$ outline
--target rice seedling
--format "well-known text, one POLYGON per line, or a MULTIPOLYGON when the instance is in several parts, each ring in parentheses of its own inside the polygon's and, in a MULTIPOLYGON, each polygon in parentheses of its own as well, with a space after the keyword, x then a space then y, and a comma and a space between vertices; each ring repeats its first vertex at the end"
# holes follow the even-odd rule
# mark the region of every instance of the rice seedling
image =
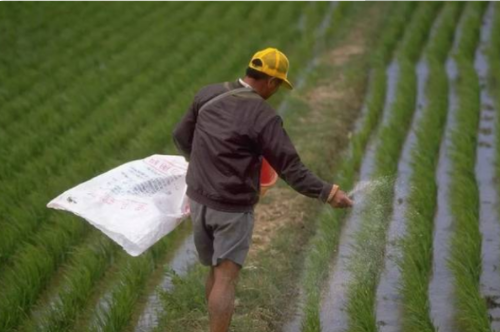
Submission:
MULTIPOLYGON (((130 106, 132 112, 126 114, 122 120, 125 125, 107 132, 101 123, 95 130, 103 133, 81 151, 82 160, 69 162, 73 175, 63 174, 51 179, 54 187, 79 181, 82 174, 96 173, 119 163, 129 156, 138 157, 153 146, 165 148, 164 132, 173 126, 183 107, 188 104, 190 96, 184 92, 192 93, 193 87, 201 85, 208 77, 225 76, 235 73, 235 68, 241 67, 241 63, 248 55, 243 47, 228 48, 234 40, 229 36, 223 36, 193 58, 189 72, 178 70, 179 79, 170 91, 180 86, 182 90, 176 95, 166 92, 164 87, 158 85, 162 77, 171 68, 161 63, 151 70, 149 76, 139 76, 136 83, 153 85, 155 87, 130 106), (214 57, 221 48, 232 49, 228 54, 229 63, 223 59, 206 69, 206 59, 214 57), (156 117, 165 111, 166 101, 168 106, 167 111, 172 110, 171 117, 158 122, 156 117), (139 112, 145 109, 152 110, 146 115, 139 112), (130 137, 130 133, 136 131, 137 137, 130 137), (102 149, 94 151, 98 143, 102 149), (98 161, 106 159, 105 166, 98 161), (116 147, 126 147, 119 151, 116 147), (110 151, 118 151, 111 155, 110 151)), ((22 270, 28 261, 49 253, 47 262, 40 262, 44 269, 44 279, 31 274, 26 275, 27 282, 32 289, 28 292, 13 291, 1 298, 6 301, 14 301, 21 310, 12 312, 6 313, 9 318, 8 326, 14 326, 23 314, 22 311, 28 310, 48 281, 52 271, 66 259, 68 247, 77 245, 89 228, 66 216, 62 218, 51 218, 53 222, 43 226, 32 240, 39 244, 37 248, 23 256, 24 248, 15 257, 16 264, 4 271, 3 283, 7 286, 15 284, 14 276, 16 271, 22 270), (62 224, 70 225, 69 231, 63 233, 60 229, 62 224)), ((279 31, 288 31, 282 28, 288 23, 285 18, 292 18, 299 13, 296 7, 288 5, 281 13, 284 20, 276 24, 279 31)), ((205 35, 201 32, 188 43, 179 45, 179 52, 190 53, 190 47, 198 46, 195 41, 205 35)), ((271 7, 263 8, 259 11, 253 11, 250 16, 264 17, 273 11, 271 7)), ((257 47, 260 34, 258 30, 252 32, 247 41, 257 47)), ((126 317, 131 309, 130 305, 123 310, 112 311, 112 317, 126 317)), ((220 6, 209 7, 205 13, 207 18, 220 10, 220 6)), ((234 20, 235 10, 245 11, 245 7, 234 8, 226 14, 234 20)), ((119 114, 119 105, 113 100, 114 114, 119 114)), ((134 280, 125 278, 132 287, 138 287, 134 280)), ((288 32, 287 43, 292 41, 293 35, 288 32)), ((173 59, 168 58, 162 61, 166 64, 173 59)), ((221 29, 214 26, 206 31, 221 29)), ((135 85, 135 90, 141 92, 140 86, 135 85)), ((143 283, 147 279, 140 279, 138 283, 143 283)), ((117 294, 129 294, 125 290, 117 294)), ((131 298, 130 303, 134 303, 136 298, 131 298)), ((166 145, 173 151, 171 143, 166 145)), ((232 34, 242 32, 237 29, 232 34)), ((144 263, 145 270, 150 265, 144 263)), ((231 21, 225 19, 226 25, 231 21)), ((116 318, 109 318, 110 322, 116 318)), ((131 269, 137 271, 138 267, 131 269)))
MULTIPOLYGON (((357 172, 360 166, 363 153, 372 132, 378 123, 384 104, 386 80, 385 67, 403 30, 404 25, 413 11, 415 4, 411 3, 405 3, 395 7, 393 12, 397 12, 401 15, 390 15, 390 19, 382 32, 380 41, 376 48, 373 58, 374 67, 371 71, 367 98, 365 103, 367 110, 361 126, 353 136, 349 152, 339 168, 336 181, 342 188, 349 188, 353 186, 357 172)), ((301 282, 304 292, 304 315, 302 326, 302 331, 320 331, 321 327, 320 318, 320 308, 322 289, 328 275, 328 264, 337 247, 340 230, 345 214, 339 211, 333 211, 326 208, 318 217, 317 233, 311 241, 305 260, 304 275, 301 282)))
MULTIPOLYGON (((118 146, 122 145, 127 141, 121 142, 119 138, 126 139, 129 141, 133 141, 127 138, 134 128, 141 132, 146 132, 146 128, 136 121, 127 121, 128 126, 125 126, 114 132, 108 132, 102 137, 105 142, 113 140, 114 144, 106 145, 102 145, 110 151, 118 146), (118 131, 120 134, 117 136, 118 131)), ((57 246, 52 246, 53 241, 50 240, 54 237, 51 227, 47 227, 45 231, 41 232, 42 235, 37 235, 38 243, 44 243, 54 249, 50 251, 59 261, 63 260, 64 256, 60 254, 66 252, 63 250, 59 251, 55 249, 67 248, 67 245, 73 241, 65 241, 71 239, 71 236, 66 238, 62 242, 58 236, 57 246), (66 243, 63 245, 60 243, 66 243)), ((32 282, 39 286, 33 288, 33 292, 31 292, 32 300, 31 300, 25 304, 29 306, 29 302, 31 304, 35 297, 35 295, 47 281, 47 279, 36 279, 36 277, 30 278, 32 282)), ((157 112, 162 110, 162 103, 157 100, 152 105, 151 103, 147 104, 145 103, 141 105, 140 104, 136 105, 137 109, 137 112, 139 111, 139 107, 155 107, 157 112)), ((205 55, 208 55, 214 52, 218 47, 222 47, 222 43, 226 43, 230 42, 230 38, 222 39, 219 44, 214 44, 211 49, 210 47, 205 55)), ((193 67, 194 74, 198 74, 196 72, 197 68, 202 69, 206 65, 206 61, 199 60, 193 67)), ((221 64, 213 67, 210 71, 206 72, 206 74, 212 75, 223 66, 222 61, 221 64)), ((81 165, 75 163, 75 167, 79 167, 89 173, 89 164, 81 165)), ((22 269, 22 267, 27 260, 27 259, 20 259, 19 264, 15 263, 18 269, 22 269)), ((156 142, 164 141, 161 135, 157 135, 159 136, 154 137, 156 142)), ((154 89, 154 93, 157 97, 161 92, 161 88, 154 89)), ((153 77, 157 77, 156 80, 157 80, 161 77, 162 73, 157 71, 153 77)), ((13 278, 7 277, 4 279, 12 281, 6 281, 7 284, 15 282, 13 278)), ((244 52, 240 50, 237 58, 241 58, 247 54, 242 55, 244 52)), ((15 269, 10 269, 5 273, 12 276, 16 273, 10 273, 9 270, 15 271, 15 269)), ((94 166, 90 168, 90 170, 95 172, 98 168, 94 166)), ((115 163, 118 161, 111 159, 108 165, 112 165, 113 161, 115 163)), ((6 296, 10 298, 14 298, 13 294, 6 296)), ((258 32, 255 31, 254 38, 256 38, 258 32)), ((138 155, 138 150, 135 150, 135 155, 138 155)), ((184 96, 182 101, 187 101, 184 96)), ((158 134, 159 130, 155 130, 155 133, 158 134)), ((161 131, 164 132, 165 128, 164 126, 161 131)), ((42 250, 38 252, 41 254, 44 251, 42 250)), ((68 221, 66 220, 62 222, 68 223, 68 221)), ((77 224, 73 222, 73 227, 77 224)), ((91 149, 86 150, 90 153, 91 149)), ((98 162, 94 163, 97 167, 98 162)), ((166 99, 171 96, 167 95, 166 99)), ((60 232, 56 234, 64 234, 60 232)), ((51 261, 52 265, 55 262, 51 261)), ((234 73, 234 66, 232 69, 234 73)), ((197 84, 196 80, 194 84, 197 84)), ((82 155, 86 155, 84 152, 82 155)), ((146 79, 144 82, 147 83, 146 79)), ((175 111, 179 112, 178 109, 175 111)), ((135 113, 137 115, 140 113, 135 113)), ((104 155, 102 159, 100 160, 104 159, 104 155)))
POLYGON ((455 279, 455 296, 457 300, 457 309, 456 320, 459 327, 465 331, 490 331, 486 302, 481 296, 479 290, 479 279, 481 268, 481 236, 478 225, 479 205, 479 198, 477 185, 474 174, 476 145, 480 106, 478 77, 473 66, 473 60, 479 37, 479 32, 486 3, 469 3, 466 10, 466 16, 455 56, 459 74, 456 84, 458 99, 458 107, 456 115, 456 122, 451 134, 452 147, 449 156, 452 166, 452 174, 450 186, 450 205, 453 217, 454 227, 451 242, 451 258, 449 264, 455 279))
MULTIPOLYGON (((92 138, 96 147, 104 138, 99 136, 99 132, 105 133, 112 126, 123 117, 123 109, 128 107, 141 93, 139 81, 133 85, 129 83, 128 87, 122 90, 120 95, 100 105, 90 117, 85 118, 87 125, 78 127, 78 121, 75 125, 76 133, 73 128, 67 129, 67 133, 72 139, 55 136, 58 143, 58 148, 47 149, 46 154, 26 165, 18 176, 12 176, 12 181, 4 181, 3 185, 8 199, 2 201, 2 216, 9 216, 9 220, 2 220, 2 228, 6 231, 1 233, 0 249, 1 259, 11 256, 16 246, 20 244, 21 239, 28 236, 31 231, 35 230, 42 218, 48 213, 44 206, 48 195, 54 196, 64 188, 71 186, 74 180, 70 179, 54 181, 48 185, 36 179, 44 175, 53 178, 58 171, 65 172, 72 169, 72 165, 80 164, 90 157, 98 162, 97 155, 92 158, 89 152, 81 151, 82 142, 86 142, 87 151, 96 150, 93 146, 87 145, 92 138), (33 211, 29 209, 17 209, 20 201, 26 206, 34 207, 39 218, 33 218, 33 211), (75 158, 70 151, 77 151, 80 150, 79 157, 75 158), (41 187, 45 192, 41 194, 41 187), (100 126, 95 125, 102 121, 100 126), (23 180, 18 179, 22 176, 23 180)), ((151 67, 149 76, 145 71, 141 83, 145 88, 149 83, 146 77, 154 77, 162 73, 151 67)), ((92 174, 88 171, 81 173, 78 181, 92 174)), ((85 114, 86 108, 79 107, 69 108, 85 114)), ((137 76, 142 67, 138 67, 131 73, 131 77, 137 76)), ((143 110, 136 109, 135 113, 139 118, 144 116, 143 110)), ((153 54, 161 54, 163 48, 159 48, 153 54)), ((168 73, 169 67, 160 67, 168 73)), ((132 124, 128 124, 127 130, 132 128, 132 124)), ((31 136, 38 140, 36 133, 31 136)), ((123 84, 123 80, 118 80, 119 84, 123 84)), ((166 50, 170 46, 165 43, 166 50)), ((36 147, 40 144, 30 144, 36 147)), ((177 23, 173 19, 172 24, 177 23)), ((167 25, 167 29, 171 26, 167 25)))
POLYGON ((406 235, 402 240, 400 245, 403 256, 400 262, 401 274, 401 289, 403 310, 402 323, 404 331, 435 331, 429 315, 428 283, 431 270, 432 252, 433 220, 436 209, 437 191, 434 175, 437 164, 439 149, 446 119, 447 101, 447 77, 444 68, 444 61, 452 44, 455 25, 463 7, 460 3, 448 3, 441 14, 440 21, 426 48, 425 56, 429 66, 429 75, 426 87, 426 92, 428 103, 419 122, 416 127, 416 141, 411 154, 412 173, 410 177, 410 191, 407 201, 407 211, 406 215, 407 223, 406 235))
POLYGON ((375 312, 375 294, 380 274, 384 264, 386 234, 392 210, 392 203, 394 195, 393 179, 397 171, 397 167, 403 143, 410 125, 415 106, 416 94, 416 87, 415 64, 426 40, 435 17, 440 8, 439 4, 427 4, 419 7, 416 11, 398 49, 397 57, 399 68, 399 79, 395 94, 395 99, 392 104, 388 106, 390 112, 386 121, 378 131, 375 155, 375 164, 372 179, 383 178, 389 179, 384 184, 375 188, 372 193, 368 193, 367 203, 361 212, 362 223, 360 231, 355 237, 355 246, 350 257, 352 276, 348 286, 348 297, 346 309, 349 317, 349 331, 377 331, 375 312))

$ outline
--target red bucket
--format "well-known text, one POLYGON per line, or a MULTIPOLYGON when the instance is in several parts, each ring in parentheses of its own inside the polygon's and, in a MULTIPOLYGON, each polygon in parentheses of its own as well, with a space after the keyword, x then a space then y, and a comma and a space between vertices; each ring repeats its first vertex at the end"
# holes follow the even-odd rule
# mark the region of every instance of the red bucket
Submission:
POLYGON ((263 158, 261 170, 260 182, 261 186, 261 196, 263 196, 269 188, 273 186, 277 181, 278 179, 278 175, 276 172, 267 161, 265 158, 263 158))

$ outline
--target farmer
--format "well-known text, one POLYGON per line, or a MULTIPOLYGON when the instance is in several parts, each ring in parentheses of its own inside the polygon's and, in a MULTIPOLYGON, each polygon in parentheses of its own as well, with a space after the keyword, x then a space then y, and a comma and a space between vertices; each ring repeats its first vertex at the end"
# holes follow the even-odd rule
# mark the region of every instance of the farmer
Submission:
POLYGON ((338 186, 321 180, 305 167, 284 128, 282 119, 266 101, 282 86, 292 90, 292 85, 287 79, 289 61, 283 53, 274 48, 268 48, 255 54, 250 61, 244 78, 236 81, 206 86, 197 93, 189 109, 174 130, 173 137, 178 150, 190 161, 186 181, 188 186, 187 193, 189 197, 195 244, 201 263, 211 267, 206 283, 206 290, 211 332, 227 332, 233 312, 236 282, 250 247, 254 221, 254 206, 259 201, 260 183, 260 169, 264 157, 283 180, 299 193, 318 199, 336 208, 350 207, 353 203, 338 186))

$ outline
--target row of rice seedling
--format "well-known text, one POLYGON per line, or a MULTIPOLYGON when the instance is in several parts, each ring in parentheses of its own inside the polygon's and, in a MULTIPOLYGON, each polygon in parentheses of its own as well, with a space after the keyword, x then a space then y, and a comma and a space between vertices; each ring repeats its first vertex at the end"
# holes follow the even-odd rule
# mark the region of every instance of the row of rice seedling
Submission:
POLYGON ((101 234, 93 237, 87 245, 77 249, 73 255, 69 258, 69 263, 62 274, 65 278, 51 288, 61 289, 59 293, 54 295, 49 295, 46 303, 41 304, 39 310, 34 310, 24 321, 22 327, 18 328, 19 331, 47 331, 68 330, 72 325, 73 321, 81 308, 85 303, 92 292, 97 281, 102 277, 109 266, 116 250, 115 245, 101 234))
POLYGON ((347 303, 346 308, 349 318, 349 331, 377 331, 375 307, 376 292, 379 279, 384 263, 386 236, 392 212, 394 192, 393 180, 397 170, 398 162, 407 133, 416 105, 416 82, 415 69, 416 63, 427 39, 435 18, 442 4, 426 3, 418 7, 398 47, 397 60, 399 71, 398 84, 396 88, 394 99, 390 105, 386 105, 388 111, 376 138, 374 160, 374 168, 371 175, 371 179, 387 179, 366 194, 365 200, 366 204, 361 212, 361 228, 355 236, 355 246, 350 257, 351 278, 347 287, 347 303))
MULTIPOLYGON (((50 111, 58 110, 54 117, 50 117, 52 123, 56 123, 57 127, 53 127, 49 124, 50 130, 40 137, 44 143, 58 143, 60 144, 70 140, 60 134, 73 135, 76 128, 86 127, 84 125, 93 125, 97 119, 85 119, 88 120, 93 120, 93 122, 85 122, 79 123, 78 119, 83 116, 94 110, 97 105, 91 105, 87 108, 81 106, 85 105, 80 86, 78 91, 74 89, 71 98, 71 103, 65 104, 63 110, 56 100, 52 100, 54 101, 46 107, 42 108, 44 112, 49 112, 45 116, 50 116, 50 111), (68 113, 75 115, 75 117, 68 117, 68 113), (55 136, 51 139, 47 136, 50 134, 55 136), (57 122, 65 117, 68 120, 57 122), (74 119, 72 124, 70 119, 74 119)), ((17 171, 17 176, 12 176, 15 174, 9 173, 5 174, 9 181, 17 182, 20 173, 25 175, 24 168, 31 164, 25 161, 36 155, 38 158, 40 153, 50 151, 50 146, 46 148, 41 148, 39 138, 36 127, 32 127, 29 136, 30 141, 26 142, 21 141, 24 148, 18 149, 22 154, 17 153, 12 156, 10 164, 14 166, 17 171)), ((131 79, 138 74, 138 68, 136 72, 132 72, 131 79)), ((85 83, 91 86, 99 84, 93 84, 89 81, 85 83)), ((123 63, 118 66, 131 67, 123 63)), ((5 170, 7 166, 3 165, 2 169, 5 170)), ((77 145, 82 142, 76 142, 77 145)), ((71 158, 68 155, 66 159, 71 158)), ((89 75, 97 75, 94 73, 89 75)), ((126 44, 120 44, 123 46, 126 44)), ((37 123, 32 125, 37 125, 37 123)))
POLYGON ((425 57, 429 67, 429 74, 425 87, 427 98, 427 105, 422 112, 422 116, 415 129, 416 140, 411 153, 411 162, 412 170, 409 182, 410 191, 406 200, 406 234, 400 244, 400 249, 403 254, 400 264, 401 273, 402 317, 402 323, 403 331, 435 331, 429 315, 428 287, 432 264, 432 250, 433 222, 437 200, 437 189, 434 177, 437 164, 441 139, 443 134, 447 111, 447 78, 444 66, 444 62, 452 44, 456 23, 463 7, 461 3, 447 3, 441 15, 440 21, 426 48, 425 57))
MULTIPOLYGON (((40 31, 49 42, 45 43, 51 46, 51 53, 44 56, 43 51, 34 53, 42 58, 38 58, 37 65, 23 68, 30 71, 27 75, 22 75, 22 67, 19 73, 22 78, 26 77, 30 85, 21 89, 16 87, 16 79, 21 80, 14 69, 22 65, 24 51, 21 46, 11 48, 15 52, 20 53, 15 62, 10 61, 8 69, 12 70, 13 82, 8 84, 13 93, 9 95, 13 98, 12 102, 27 106, 31 104, 21 103, 24 100, 44 102, 46 98, 53 96, 50 90, 55 86, 60 89, 78 82, 79 77, 84 70, 94 70, 98 63, 100 51, 114 45, 113 40, 123 37, 116 33, 117 28, 122 31, 133 32, 128 29, 134 26, 134 13, 136 20, 141 20, 147 16, 151 16, 151 9, 146 5, 138 5, 129 7, 125 10, 118 5, 101 6, 96 8, 97 13, 86 13, 91 16, 85 20, 81 20, 82 24, 74 24, 75 19, 73 15, 81 15, 74 12, 68 17, 73 17, 73 27, 62 33, 60 39, 50 33, 53 25, 50 19, 40 31), (83 59, 87 60, 91 55, 94 61, 89 63, 89 67, 76 66, 76 62, 83 64, 83 59), (116 20, 110 22, 108 14, 115 12, 116 20), (95 28, 89 30, 85 24, 95 24, 95 28), (41 76, 51 74, 49 78, 41 76), (30 73, 36 77, 29 77, 30 73)), ((16 120, 23 117, 29 112, 29 108, 24 112, 14 115, 16 120)), ((44 15, 50 15, 49 12, 41 10, 44 15)), ((14 106, 9 102, 5 106, 14 106)), ((81 10, 83 16, 86 12, 81 10)), ((31 15, 28 11, 25 15, 31 15)), ((7 54, 12 58, 12 54, 7 54)))
MULTIPOLYGON (((41 68, 40 56, 51 56, 59 49, 59 45, 64 48, 70 47, 73 42, 73 38, 79 39, 86 33, 82 25, 78 31, 74 24, 75 20, 71 12, 75 6, 69 5, 56 6, 52 5, 47 6, 41 5, 36 9, 45 14, 26 19, 26 13, 35 9, 28 6, 23 7, 13 4, 5 4, 0 23, 0 29, 1 33, 0 42, 3 46, 4 51, 0 56, 0 72, 3 77, 9 77, 9 90, 0 90, 0 98, 4 104, 19 95, 17 94, 25 93, 39 76, 35 68, 41 68), (50 31, 51 39, 47 40, 47 31, 50 31), (16 63, 6 61, 16 58, 16 63), (48 17, 50 17, 50 25, 47 26, 48 17), (37 52, 31 52, 35 48, 37 52), (14 24, 15 29, 11 28, 14 24)), ((81 17, 91 17, 98 14, 99 7, 96 4, 78 7, 81 17)))
MULTIPOLYGON (((117 105, 116 99, 108 99, 108 103, 102 104, 101 107, 97 107, 97 112, 93 116, 85 118, 88 121, 81 124, 77 122, 72 126, 65 125, 69 128, 64 128, 65 134, 58 137, 56 132, 56 138, 57 146, 48 147, 41 150, 47 153, 42 156, 32 161, 27 157, 28 162, 24 163, 20 162, 21 173, 18 173, 9 180, 4 182, 7 190, 11 189, 10 201, 6 202, 3 207, 8 203, 11 207, 20 197, 26 198, 24 192, 28 190, 32 191, 36 191, 41 184, 36 178, 30 177, 35 174, 40 176, 51 175, 60 168, 64 169, 66 161, 74 160, 68 151, 75 151, 84 142, 88 142, 91 137, 99 138, 98 134, 112 124, 120 119, 120 114, 127 104, 117 105), (29 182, 26 186, 19 186, 18 178, 22 173, 24 181, 29 182), (104 123, 97 127, 94 124, 100 120, 104 123), (64 136, 72 136, 71 140, 64 136), (112 118, 108 117, 113 114, 112 118), (77 128, 80 129, 75 133, 77 128), (60 151, 64 148, 68 149, 60 151), (109 114, 107 119, 106 114, 109 114), (113 112, 109 111, 110 108, 113 112)), ((26 151, 28 156, 31 149, 39 147, 41 142, 37 141, 36 134, 32 133, 31 135, 34 139, 31 145, 22 149, 26 151)), ((65 112, 76 110, 79 112, 70 112, 85 114, 86 109, 82 107, 78 107, 67 105, 65 112)), ((141 70, 137 68, 136 73, 132 72, 132 78, 141 70)), ((122 93, 129 92, 124 96, 133 95, 128 91, 122 90, 122 93)), ((65 124, 63 122, 60 127, 63 128, 65 124)), ((130 90, 132 85, 126 86, 130 90)), ((140 78, 144 81, 144 75, 140 78)), ((130 99, 130 103, 134 99, 130 99)))
MULTIPOLYGON (((94 174, 95 170, 100 169, 99 166, 102 167, 102 163, 100 162, 105 156, 106 150, 100 150, 99 152, 102 157, 98 157, 98 154, 94 153, 93 164, 93 169, 85 170, 84 174, 94 174)), ((75 181, 81 181, 81 179, 78 175, 71 178, 73 179, 67 179, 63 176, 58 177, 54 178, 52 183, 57 187, 57 185, 65 182, 67 187, 75 183, 75 181)), ((124 127, 121 131, 121 137, 127 138, 128 134, 132 129, 134 124, 130 123, 128 127, 124 127)), ((40 193, 39 195, 40 201, 39 208, 43 208, 44 204, 50 196, 45 196, 40 193)), ((44 224, 45 229, 49 232, 42 232, 49 236, 53 236, 50 233, 50 227, 57 228, 57 226, 52 225, 48 224, 44 224)), ((89 152, 93 150, 90 148, 82 150, 82 152, 88 151, 89 152)), ((112 147, 108 147, 108 151, 114 151, 112 147)), ((110 138, 114 136, 111 134, 106 136, 110 138)), ((108 167, 113 163, 107 163, 108 167)), ((40 239, 40 234, 36 236, 40 239)), ((76 162, 72 165, 78 165, 76 162)))
MULTIPOLYGON (((42 104, 49 98, 53 98, 53 91, 59 89, 64 91, 69 86, 78 82, 85 71, 94 71, 97 63, 95 50, 101 54, 106 55, 106 49, 110 47, 116 47, 113 38, 124 36, 115 34, 117 30, 126 31, 134 26, 134 20, 147 18, 144 6, 117 16, 117 20, 109 22, 109 6, 107 10, 100 10, 96 13, 88 13, 90 19, 74 25, 75 19, 73 15, 65 15, 73 22, 73 27, 64 32, 65 42, 59 43, 51 28, 57 26, 52 22, 44 28, 39 29, 41 35, 50 40, 46 44, 53 45, 54 53, 44 54, 38 48, 36 54, 31 50, 23 50, 13 45, 11 49, 17 56, 7 53, 10 59, 15 58, 15 61, 10 60, 7 69, 12 71, 12 78, 8 84, 9 98, 3 102, 4 115, 0 123, 11 126, 29 117, 33 112, 32 108, 33 104, 42 104), (22 66, 23 53, 35 54, 43 59, 38 58, 37 66, 22 66), (81 64, 87 59, 88 66, 75 65, 76 63, 81 64), (96 27, 90 31, 87 27, 87 23, 96 27), (28 67, 29 73, 25 72, 28 67)), ((21 133, 25 132, 24 127, 20 126, 21 133)), ((18 135, 15 131, 11 133, 18 135)))
MULTIPOLYGON (((356 173, 360 168, 362 156, 372 132, 377 125, 383 108, 386 83, 385 67, 404 29, 405 24, 415 7, 415 3, 402 3, 393 7, 393 13, 382 31, 380 40, 373 57, 373 63, 368 84, 368 93, 365 103, 365 109, 361 124, 351 139, 351 145, 348 154, 341 164, 335 181, 343 188, 350 188, 354 184, 356 173)), ((321 331, 320 310, 322 288, 328 276, 328 269, 325 269, 337 246, 341 226, 345 217, 344 213, 325 208, 318 218, 318 226, 317 231, 309 246, 305 261, 304 274, 301 281, 304 293, 302 331, 321 331)))
MULTIPOLYGON (((379 331, 402 331, 401 313, 402 309, 400 291, 401 275, 399 263, 403 255, 402 249, 398 245, 402 237, 406 234, 407 222, 405 216, 408 206, 407 198, 410 193, 412 185, 410 181, 412 166, 411 156, 417 137, 414 129, 421 121, 423 114, 428 102, 425 88, 429 74, 429 65, 422 54, 415 68, 417 81, 416 90, 415 110, 411 122, 410 129, 405 139, 397 167, 397 175, 394 181, 394 199, 392 205, 392 212, 387 232, 385 249, 384 266, 377 286, 376 297, 376 307, 375 314, 379 331)), ((434 22, 431 29, 428 46, 440 28, 445 11, 442 11, 434 22)))
MULTIPOLYGON (((45 228, 41 233, 36 235, 37 242, 44 245, 37 251, 28 250, 16 257, 14 266, 6 271, 6 275, 4 283, 7 287, 16 285, 16 272, 23 269, 26 263, 30 261, 35 253, 45 259, 37 260, 37 264, 44 266, 43 273, 32 274, 25 276, 31 281, 33 285, 37 285, 31 292, 31 300, 27 301, 31 303, 37 292, 47 279, 48 272, 57 265, 50 257, 54 258, 54 254, 57 262, 62 259, 65 252, 64 248, 71 244, 74 239, 74 235, 68 236, 64 230, 68 225, 72 225, 76 229, 81 230, 80 221, 68 223, 70 218, 62 217, 56 217, 55 220, 63 220, 55 225, 53 225, 45 228), (44 248, 53 248, 51 255, 47 255, 44 248), (58 237, 55 242, 54 237, 58 237), (23 259, 19 259, 21 255, 23 259)), ((140 122, 134 121, 127 121, 127 126, 121 127, 115 132, 109 132, 102 138, 106 141, 111 140, 117 144, 109 147, 116 150, 116 146, 120 146, 127 141, 130 141, 129 136, 130 132, 141 127, 140 122), (127 140, 122 142, 116 140, 116 135, 118 131, 121 138, 127 140)), ((4 299, 16 301, 16 294, 19 295, 24 290, 13 287, 6 295, 4 299)), ((216 44, 211 49, 213 53, 222 44, 216 44)), ((155 91, 155 96, 159 96, 161 92, 158 88, 155 91)), ((160 72, 155 74, 159 77, 164 73, 160 72)), ((162 109, 161 105, 156 105, 158 110, 162 109)), ((116 160, 112 160, 106 165, 110 165, 116 160)), ((92 149, 87 149, 87 153, 91 153, 92 149)), ((14 305, 13 307, 21 308, 24 306, 18 306, 14 305)), ((106 156, 102 156, 100 160, 104 160, 106 156)), ((151 123, 155 119, 150 119, 151 123)), ((225 39, 224 43, 229 42, 225 39)), ((2 306, 4 309, 8 306, 2 306)), ((14 314, 10 311, 10 315, 14 314)))
POLYGON ((490 331, 490 327, 485 299, 482 298, 479 289, 479 280, 481 269, 481 236, 478 225, 479 211, 479 198, 478 189, 474 173, 480 105, 478 78, 473 63, 474 56, 479 38, 479 32, 486 3, 469 3, 467 13, 455 56, 459 75, 456 84, 458 100, 458 105, 454 127, 450 135, 451 147, 449 156, 452 167, 449 202, 453 218, 454 227, 450 245, 451 251, 450 268, 454 276, 454 292, 457 302, 456 321, 459 329, 465 331, 490 331))
MULTIPOLYGON (((150 34, 160 34, 160 31, 169 31, 172 27, 176 27, 175 21, 182 22, 181 12, 174 20, 165 21, 163 25, 155 25, 147 24, 152 20, 157 20, 163 12, 159 11, 144 15, 139 20, 135 19, 134 23, 139 26, 146 25, 146 28, 140 28, 129 30, 122 26, 135 26, 129 23, 134 19, 136 13, 131 13, 131 17, 124 16, 129 20, 116 20, 122 24, 112 25, 116 38, 106 40, 106 47, 99 48, 100 56, 90 52, 73 63, 72 67, 63 68, 68 77, 54 76, 58 79, 48 80, 45 86, 51 86, 50 92, 54 92, 62 88, 58 93, 51 93, 50 98, 43 101, 23 99, 24 105, 30 105, 28 109, 36 111, 35 115, 29 116, 23 121, 19 121, 15 124, 9 122, 6 131, 9 140, 4 141, 4 153, 8 153, 12 156, 1 168, 3 177, 10 178, 14 175, 18 175, 22 170, 18 165, 24 165, 23 161, 44 154, 52 144, 62 140, 74 128, 85 126, 90 115, 97 112, 97 106, 107 97, 126 83, 130 83, 140 71, 141 67, 135 64, 147 63, 151 61, 149 57, 155 49, 151 47, 151 39, 150 34), (34 143, 41 140, 46 141, 46 147, 41 147, 34 143), (40 128, 39 122, 47 122, 46 126, 40 128), (18 145, 24 146, 22 150, 13 148, 18 145), (123 34, 115 34, 118 30, 123 30, 123 34), (76 75, 71 84, 66 83, 76 75), (73 117, 66 116, 70 110, 73 117), (83 94, 81 86, 86 86, 83 94), (95 68, 98 62, 101 67, 95 68), (151 52, 143 51, 150 48, 151 52), (134 58, 131 54, 136 54, 134 58)), ((14 109, 17 114, 28 114, 27 110, 14 109)), ((174 42, 175 36, 165 41, 174 42)), ((188 13, 190 8, 186 7, 188 13)))
MULTIPOLYGON (((103 169, 101 159, 96 156, 103 151, 94 148, 99 146, 104 149, 102 142, 109 142, 116 144, 113 140, 107 141, 103 137, 117 136, 119 132, 127 139, 133 139, 130 135, 131 130, 137 125, 138 121, 131 118, 133 114, 137 120, 148 121, 147 114, 137 106, 152 107, 146 104, 136 105, 141 101, 159 100, 149 98, 141 91, 140 87, 147 91, 149 86, 154 83, 165 74, 172 71, 175 63, 169 59, 163 59, 154 67, 142 71, 142 75, 135 75, 135 79, 127 84, 114 98, 108 99, 98 107, 96 112, 87 120, 87 125, 79 128, 76 132, 70 130, 66 135, 71 135, 73 139, 61 139, 61 143, 49 150, 43 157, 33 160, 23 172, 23 182, 4 183, 4 188, 9 198, 5 203, 4 215, 9 216, 10 221, 4 221, 6 230, 2 235, 2 256, 7 257, 15 247, 19 245, 19 240, 28 236, 36 229, 42 219, 48 212, 45 208, 47 197, 54 196, 63 189, 95 173, 99 169, 103 169), (70 177, 66 175, 69 170, 85 161, 89 162, 89 156, 96 167, 86 167, 86 171, 82 173, 75 173, 70 177), (121 127, 119 131, 112 132, 108 130, 125 119, 133 121, 121 127), (46 176, 50 179, 48 184, 38 180, 42 176, 46 176), (78 156, 72 156, 71 151, 79 151, 78 156), (127 114, 123 115, 125 109, 133 107, 127 114), (29 205, 30 209, 20 209, 21 204, 24 208, 29 205), (86 142, 85 148, 81 148, 83 142, 86 142), (96 155, 92 157, 91 151, 95 151, 96 155)), ((179 50, 191 51, 193 46, 187 42, 178 45, 179 50)), ((152 56, 157 56, 169 47, 170 43, 165 43, 165 49, 161 44, 152 56)), ((164 91, 164 104, 168 104, 168 97, 172 98, 173 92, 164 91)), ((114 151, 114 147, 109 147, 110 151, 114 151)))

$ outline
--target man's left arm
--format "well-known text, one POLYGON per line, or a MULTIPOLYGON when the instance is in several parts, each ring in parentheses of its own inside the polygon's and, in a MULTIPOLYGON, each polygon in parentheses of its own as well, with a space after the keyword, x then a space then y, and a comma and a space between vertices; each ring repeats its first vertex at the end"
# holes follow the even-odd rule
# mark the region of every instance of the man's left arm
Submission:
POLYGON ((189 161, 192 148, 193 137, 196 124, 197 117, 196 112, 196 104, 193 100, 193 102, 186 113, 181 120, 176 126, 173 132, 173 140, 176 147, 179 152, 189 161))
POLYGON ((281 117, 275 115, 265 126, 260 134, 259 141, 264 157, 285 181, 296 191, 306 196, 316 198, 325 203, 328 203, 336 208, 343 208, 352 206, 353 202, 348 197, 337 185, 323 181, 306 168, 302 162, 294 146, 284 128, 281 117))
POLYGON ((302 162, 293 144, 284 129, 281 117, 276 116, 268 122, 260 133, 260 144, 263 155, 280 176, 284 180, 295 190, 303 195, 316 198, 324 202, 328 200, 330 194, 333 188, 333 184, 325 182, 313 174, 302 162))

